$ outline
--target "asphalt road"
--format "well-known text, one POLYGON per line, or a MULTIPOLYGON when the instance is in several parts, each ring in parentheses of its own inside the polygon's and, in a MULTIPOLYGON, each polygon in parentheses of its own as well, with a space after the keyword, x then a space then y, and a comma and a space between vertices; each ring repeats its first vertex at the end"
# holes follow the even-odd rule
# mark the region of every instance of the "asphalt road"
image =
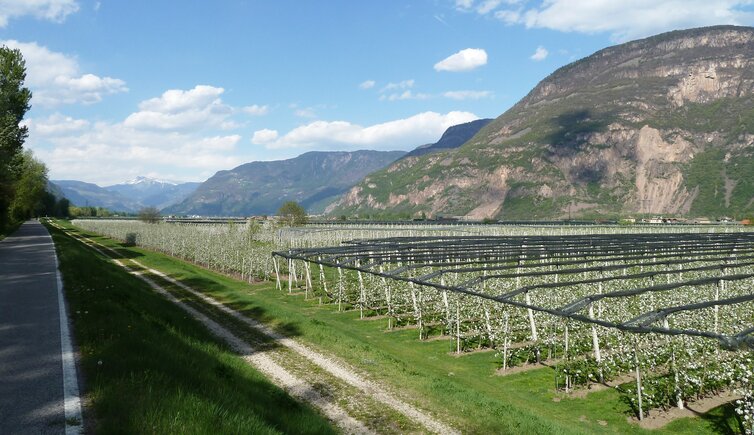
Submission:
POLYGON ((17 232, 0 242, 0 434, 51 434, 66 433, 66 424, 64 410, 64 376, 61 351, 61 328, 54 246, 46 228, 37 221, 29 221, 21 226, 17 232))

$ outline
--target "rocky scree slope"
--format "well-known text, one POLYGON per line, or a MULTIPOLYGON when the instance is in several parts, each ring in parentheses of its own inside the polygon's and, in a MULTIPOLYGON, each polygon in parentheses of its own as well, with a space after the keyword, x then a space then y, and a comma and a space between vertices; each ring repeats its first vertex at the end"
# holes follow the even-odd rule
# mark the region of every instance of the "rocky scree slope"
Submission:
POLYGON ((686 216, 739 216, 753 212, 754 208, 754 27, 717 26, 666 33, 608 48, 563 67, 544 79, 524 98, 459 148, 423 156, 408 157, 367 177, 327 210, 332 213, 378 214, 419 213, 453 215, 479 219, 491 217, 514 219, 615 216, 654 214, 686 216))

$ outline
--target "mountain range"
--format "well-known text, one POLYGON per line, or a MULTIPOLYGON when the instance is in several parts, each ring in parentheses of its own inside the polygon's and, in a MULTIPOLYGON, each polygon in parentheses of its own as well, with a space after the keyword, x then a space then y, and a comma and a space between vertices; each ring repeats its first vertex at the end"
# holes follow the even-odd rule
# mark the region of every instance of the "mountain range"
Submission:
POLYGON ((54 180, 50 182, 52 190, 58 192, 64 196, 76 206, 84 206, 103 207, 118 212, 135 212, 142 208, 151 206, 161 209, 180 201, 193 192, 201 184, 196 182, 180 183, 172 182, 139 176, 134 179, 121 184, 101 187, 96 184, 73 180, 54 180))
POLYGON ((531 92, 460 147, 431 154, 407 157, 367 177, 326 209, 333 214, 384 215, 425 213, 461 216, 471 218, 537 219, 662 214, 681 216, 740 216, 754 212, 754 29, 729 25, 670 32, 604 49, 561 68, 540 82, 531 92))
POLYGON ((52 182, 50 189, 61 191, 73 204, 104 207, 116 211, 134 212, 146 206, 153 206, 162 210, 164 214, 218 216, 270 215, 276 213, 282 203, 289 200, 298 202, 310 213, 320 213, 342 194, 369 174, 381 169, 405 156, 423 155, 461 146, 492 119, 480 119, 472 122, 449 127, 437 142, 420 146, 408 153, 401 151, 378 151, 364 150, 358 151, 308 152, 291 159, 262 162, 251 162, 227 171, 220 171, 203 183, 177 183, 145 177, 138 177, 125 183, 102 187, 94 184, 71 180, 57 180, 52 182))
POLYGON ((141 177, 127 183, 104 187, 73 181, 54 181, 75 205, 95 205, 132 212, 148 204, 163 209, 162 213, 213 216, 273 215, 284 201, 298 201, 311 213, 381 217, 437 215, 471 218, 536 219, 619 217, 631 215, 665 215, 699 217, 744 216, 754 211, 754 27, 718 26, 670 32, 610 47, 560 68, 536 85, 526 96, 494 120, 482 119, 449 128, 436 143, 423 145, 407 153, 402 151, 309 152, 292 159, 269 162, 252 162, 218 173, 203 183, 172 183, 141 177))
POLYGON ((221 216, 270 215, 275 213, 285 201, 297 201, 311 213, 319 213, 337 197, 370 173, 386 166, 404 155, 404 151, 371 151, 363 150, 351 152, 308 152, 292 159, 266 162, 251 162, 227 171, 220 171, 206 181, 193 193, 183 201, 164 210, 166 214, 221 216))

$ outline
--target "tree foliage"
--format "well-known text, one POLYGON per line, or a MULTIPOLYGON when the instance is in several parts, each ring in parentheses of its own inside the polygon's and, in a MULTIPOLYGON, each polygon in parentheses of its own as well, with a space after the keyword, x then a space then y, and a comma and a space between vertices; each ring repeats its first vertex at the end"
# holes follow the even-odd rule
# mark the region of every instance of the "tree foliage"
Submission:
POLYGON ((111 211, 103 207, 96 207, 88 206, 82 207, 72 206, 68 202, 68 216, 73 217, 109 217, 113 215, 111 211))
POLYGON ((23 144, 28 134, 27 126, 21 126, 21 121, 30 107, 31 92, 23 86, 26 75, 25 68, 25 63, 20 51, 2 46, 0 50, 0 232, 14 219, 10 212, 11 206, 14 205, 14 213, 23 213, 27 208, 14 200, 17 189, 20 185, 21 172, 24 166, 25 160, 22 153, 23 144))
MULTIPOLYGON (((21 154, 14 194, 10 204, 10 215, 13 220, 18 221, 25 220, 33 216, 37 216, 45 214, 49 214, 46 202, 49 202, 46 191, 47 181, 47 168, 43 163, 34 158, 33 154, 29 149, 21 154)), ((53 196, 51 207, 54 208, 55 201, 53 196)))
POLYGON ((145 207, 140 210, 138 215, 140 220, 147 223, 157 223, 161 218, 160 212, 157 208, 153 207, 145 207))
POLYGON ((293 226, 302 225, 306 223, 308 219, 305 209, 300 205, 294 201, 287 201, 282 205, 278 211, 278 215, 284 225, 293 226))

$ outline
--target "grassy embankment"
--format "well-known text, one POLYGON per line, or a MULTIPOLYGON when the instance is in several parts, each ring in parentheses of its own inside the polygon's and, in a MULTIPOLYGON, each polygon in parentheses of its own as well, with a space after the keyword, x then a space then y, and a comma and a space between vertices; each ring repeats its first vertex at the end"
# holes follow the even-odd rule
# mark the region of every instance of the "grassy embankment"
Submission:
MULTIPOLYGON (((458 357, 451 355, 452 343, 443 340, 418 342, 416 330, 386 331, 386 320, 359 321, 357 312, 338 312, 336 307, 318 304, 316 299, 305 301, 302 295, 292 296, 276 291, 272 283, 250 285, 203 269, 179 260, 141 248, 124 248, 118 242, 102 237, 93 236, 100 243, 115 248, 125 256, 136 257, 145 265, 162 271, 249 315, 317 347, 334 354, 383 383, 393 387, 421 407, 428 409, 465 432, 474 433, 648 433, 627 421, 628 405, 622 402, 614 389, 588 393, 585 398, 573 398, 553 391, 553 372, 549 367, 504 377, 495 375, 497 364, 493 352, 481 352, 458 357)), ((723 406, 699 418, 678 419, 655 433, 722 433, 734 431, 737 425, 731 406, 723 406)))
POLYGON ((189 315, 156 293, 143 282, 58 230, 48 226, 56 244, 74 331, 81 355, 81 366, 86 384, 84 395, 94 415, 86 415, 94 421, 90 428, 99 433, 334 433, 328 421, 311 408, 296 401, 243 361, 189 315))

